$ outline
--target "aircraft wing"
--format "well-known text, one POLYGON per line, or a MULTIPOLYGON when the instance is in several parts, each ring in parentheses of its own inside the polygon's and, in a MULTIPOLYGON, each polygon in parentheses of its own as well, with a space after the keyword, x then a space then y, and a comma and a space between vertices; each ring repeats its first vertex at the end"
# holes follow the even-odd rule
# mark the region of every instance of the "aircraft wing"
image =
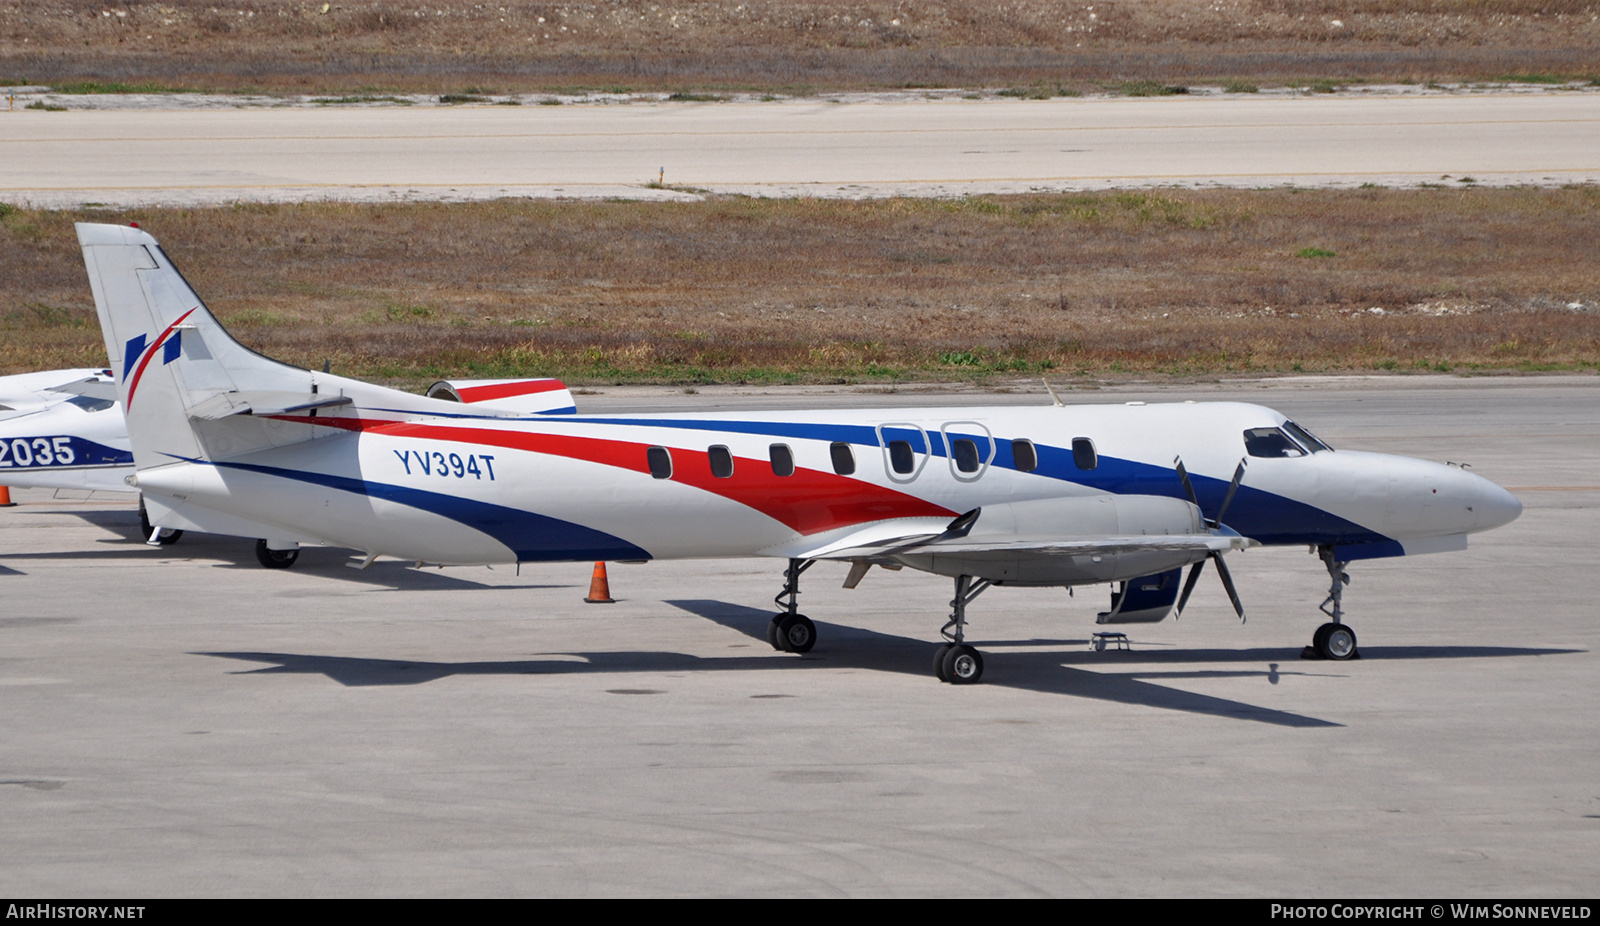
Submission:
POLYGON ((882 556, 887 551, 906 544, 918 545, 936 539, 946 530, 950 523, 947 519, 922 517, 880 521, 802 538, 795 542, 763 550, 763 554, 801 559, 848 559, 866 556, 882 556), (862 549, 872 550, 872 553, 848 552, 862 549))
POLYGON ((1050 536, 989 535, 939 540, 937 535, 906 539, 899 543, 865 544, 850 546, 835 546, 805 557, 842 560, 867 559, 904 554, 1002 554, 1032 556, 1074 556, 1163 551, 1224 552, 1249 546, 1251 542, 1235 534, 1209 533, 1193 535, 1143 535, 1118 537, 1066 538, 1050 536))

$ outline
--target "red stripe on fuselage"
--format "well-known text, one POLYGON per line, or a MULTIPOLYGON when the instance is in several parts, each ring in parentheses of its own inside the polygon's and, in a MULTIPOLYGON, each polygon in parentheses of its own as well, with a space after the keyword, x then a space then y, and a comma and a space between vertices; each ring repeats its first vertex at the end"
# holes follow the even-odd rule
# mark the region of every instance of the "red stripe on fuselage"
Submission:
MULTIPOLYGON (((917 517, 953 517, 956 512, 920 498, 862 480, 798 467, 792 476, 782 477, 774 474, 768 461, 751 458, 736 458, 733 476, 719 479, 710 474, 709 452, 672 447, 673 473, 671 480, 716 494, 756 510, 805 535, 883 519, 917 517)), ((648 469, 646 453, 649 444, 598 438, 339 417, 273 416, 287 420, 400 437, 478 444, 564 457, 646 473, 648 469)))

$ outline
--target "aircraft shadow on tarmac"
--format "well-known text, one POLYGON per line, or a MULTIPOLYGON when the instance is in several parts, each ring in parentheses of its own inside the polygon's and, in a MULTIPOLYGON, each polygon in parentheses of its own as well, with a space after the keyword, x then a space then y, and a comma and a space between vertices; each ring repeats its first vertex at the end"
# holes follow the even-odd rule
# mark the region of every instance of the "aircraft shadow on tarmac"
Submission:
MULTIPOLYGON (((799 658, 770 654, 707 658, 663 651, 585 652, 551 653, 548 657, 509 661, 452 663, 262 652, 205 652, 192 654, 269 664, 236 674, 319 674, 345 686, 415 685, 459 675, 516 675, 599 674, 675 671, 766 671, 831 667, 846 667, 930 677, 930 644, 926 641, 835 624, 823 624, 819 649, 799 658)), ((1082 651, 1006 652, 1007 647, 1054 645, 1088 645, 1086 640, 984 641, 991 653, 986 684, 1293 727, 1338 727, 1339 723, 1158 685, 1161 680, 1259 678, 1276 685, 1285 676, 1343 674, 1316 670, 1316 663, 1297 669, 1287 668, 1297 653, 1276 649, 1139 651, 1139 668, 1113 669, 1120 654, 1082 651), (1232 663, 1277 660, 1268 670, 1218 670, 1178 667, 1221 662, 1232 663), (1075 668, 1072 664, 1094 665, 1094 670, 1075 668)), ((715 600, 668 600, 670 605, 740 633, 766 646, 767 611, 715 600)), ((1368 658, 1416 659, 1546 655, 1583 652, 1563 648, 1455 647, 1380 647, 1367 649, 1368 658)))
MULTIPOLYGON (((60 514, 79 518, 120 536, 99 539, 100 549, 53 552, 8 553, 0 557, 8 561, 143 559, 154 562, 163 559, 213 560, 215 568, 258 571, 262 569, 254 554, 254 541, 222 535, 187 532, 172 546, 153 547, 144 543, 139 533, 137 514, 131 510, 77 510, 60 514)), ((404 591, 447 591, 500 589, 505 586, 473 581, 430 568, 418 569, 408 562, 389 560, 374 563, 366 569, 348 568, 360 560, 359 552, 335 547, 303 547, 292 573, 404 591)), ((576 588, 577 584, 518 585, 519 589, 576 588)), ((25 574, 0 564, 0 575, 25 574)))

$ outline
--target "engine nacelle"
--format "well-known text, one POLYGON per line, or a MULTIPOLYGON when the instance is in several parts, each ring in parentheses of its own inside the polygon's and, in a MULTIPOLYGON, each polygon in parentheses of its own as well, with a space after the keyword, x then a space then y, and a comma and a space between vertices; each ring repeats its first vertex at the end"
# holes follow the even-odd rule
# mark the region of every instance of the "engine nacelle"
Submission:
POLYGON ((1111 610, 1097 614, 1097 624, 1157 623, 1165 619, 1171 611, 1179 593, 1182 569, 1173 569, 1165 572, 1136 578, 1122 583, 1111 594, 1111 610))
POLYGON ((427 397, 470 404, 499 411, 509 411, 527 414, 576 414, 576 407, 572 394, 561 381, 551 378, 529 379, 469 380, 437 381, 426 392, 427 397))

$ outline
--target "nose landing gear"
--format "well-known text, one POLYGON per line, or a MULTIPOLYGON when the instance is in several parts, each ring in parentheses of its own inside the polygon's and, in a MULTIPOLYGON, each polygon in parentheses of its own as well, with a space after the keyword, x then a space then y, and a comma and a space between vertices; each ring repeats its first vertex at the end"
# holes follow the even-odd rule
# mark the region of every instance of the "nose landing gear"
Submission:
POLYGON ((1349 584, 1351 578, 1343 571, 1348 562, 1336 560, 1333 546, 1326 544, 1318 547, 1317 552, 1329 573, 1331 582, 1328 596, 1320 606, 1320 610, 1331 618, 1331 622, 1321 625, 1314 634, 1312 644, 1302 650, 1302 658, 1340 661, 1360 658, 1356 637, 1353 629, 1343 623, 1342 597, 1343 587, 1349 584))

